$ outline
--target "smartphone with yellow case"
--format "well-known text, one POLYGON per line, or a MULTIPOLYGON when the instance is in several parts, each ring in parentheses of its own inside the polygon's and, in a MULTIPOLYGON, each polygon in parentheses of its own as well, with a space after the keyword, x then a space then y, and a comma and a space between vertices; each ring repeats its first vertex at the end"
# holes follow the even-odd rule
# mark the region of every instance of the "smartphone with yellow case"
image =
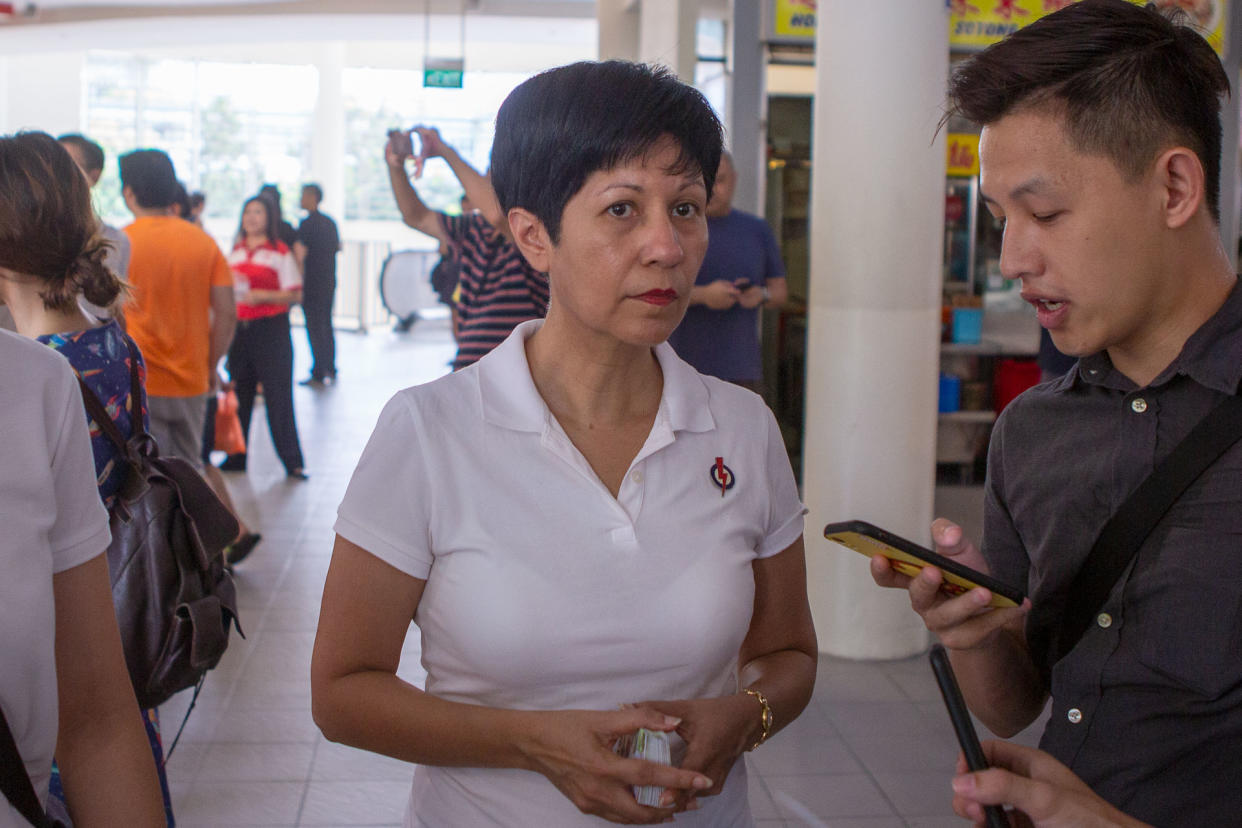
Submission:
POLYGON ((870 558, 877 554, 887 557, 895 570, 914 578, 924 567, 930 565, 940 569, 944 577, 941 590, 951 595, 961 595, 977 587, 987 588, 992 594, 991 607, 1012 607, 1020 605, 1024 599, 1022 592, 987 575, 864 521, 854 520, 829 524, 823 531, 826 538, 870 558))

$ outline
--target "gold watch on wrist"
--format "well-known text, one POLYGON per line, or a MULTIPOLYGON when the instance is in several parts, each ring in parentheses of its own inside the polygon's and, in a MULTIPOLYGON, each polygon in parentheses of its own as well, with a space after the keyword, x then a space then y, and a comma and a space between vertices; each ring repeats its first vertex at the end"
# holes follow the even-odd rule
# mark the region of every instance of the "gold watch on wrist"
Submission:
POLYGON ((761 706, 761 721, 762 731, 760 736, 747 750, 752 751, 761 745, 767 740, 771 733, 774 719, 772 710, 767 698, 761 691, 751 688, 744 688, 742 692, 756 698, 761 706))

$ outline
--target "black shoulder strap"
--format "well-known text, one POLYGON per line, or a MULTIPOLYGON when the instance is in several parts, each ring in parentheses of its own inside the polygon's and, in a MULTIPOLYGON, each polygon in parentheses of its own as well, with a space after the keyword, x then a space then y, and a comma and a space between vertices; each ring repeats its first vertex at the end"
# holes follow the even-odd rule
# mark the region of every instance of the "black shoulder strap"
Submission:
POLYGON ((25 819, 35 826, 44 826, 46 818, 29 776, 26 770, 2 709, 0 709, 0 785, 7 800, 25 819))
POLYGON ((1066 604, 1049 653, 1048 666, 1053 665, 1072 650, 1090 625, 1116 583, 1148 536, 1183 492, 1228 449, 1242 437, 1242 396, 1234 395, 1227 398, 1200 421, 1117 510, 1104 527, 1070 588, 1066 604))

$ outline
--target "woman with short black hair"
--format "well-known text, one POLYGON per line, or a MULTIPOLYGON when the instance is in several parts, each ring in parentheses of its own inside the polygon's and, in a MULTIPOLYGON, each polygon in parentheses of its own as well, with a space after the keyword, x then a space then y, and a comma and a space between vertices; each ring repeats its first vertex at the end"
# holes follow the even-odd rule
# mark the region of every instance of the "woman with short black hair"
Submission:
POLYGON ((551 300, 546 319, 526 321, 482 360, 437 381, 398 393, 383 412, 338 513, 336 546, 326 585, 312 667, 312 713, 328 738, 418 763, 405 825, 587 825, 669 821, 690 825, 751 827, 745 764, 738 759, 797 716, 811 697, 818 653, 806 593, 801 502, 776 421, 757 394, 696 373, 665 342, 684 312, 708 240, 704 212, 721 152, 720 125, 701 95, 665 71, 613 61, 577 64, 541 74, 519 86, 500 109, 490 170, 517 247, 536 270, 549 273, 551 300), (614 753, 638 729, 668 736, 673 767, 614 753), (421 630, 425 691, 395 675, 411 618, 421 630))

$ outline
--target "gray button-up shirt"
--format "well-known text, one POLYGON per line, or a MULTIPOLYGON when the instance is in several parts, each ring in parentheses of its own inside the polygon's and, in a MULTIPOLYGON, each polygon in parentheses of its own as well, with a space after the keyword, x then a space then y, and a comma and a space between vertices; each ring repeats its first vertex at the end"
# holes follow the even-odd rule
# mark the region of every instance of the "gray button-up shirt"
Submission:
MULTIPOLYGON (((1079 643, 1052 671, 1052 715, 1040 745, 1077 772, 1092 788, 1126 812, 1157 826, 1242 825, 1242 445, 1232 447, 1187 490, 1150 535, 1079 643)), ((1109 517, 1204 415, 1242 382, 1242 287, 1236 286, 1221 309, 1189 339, 1179 357, 1148 386, 1140 389, 1115 369, 1105 353, 1084 358, 1063 378, 1034 388, 1014 401, 998 420, 989 451, 983 551, 996 578, 1024 589, 1034 602, 1027 631, 1056 626, 1070 584, 1109 517)))

